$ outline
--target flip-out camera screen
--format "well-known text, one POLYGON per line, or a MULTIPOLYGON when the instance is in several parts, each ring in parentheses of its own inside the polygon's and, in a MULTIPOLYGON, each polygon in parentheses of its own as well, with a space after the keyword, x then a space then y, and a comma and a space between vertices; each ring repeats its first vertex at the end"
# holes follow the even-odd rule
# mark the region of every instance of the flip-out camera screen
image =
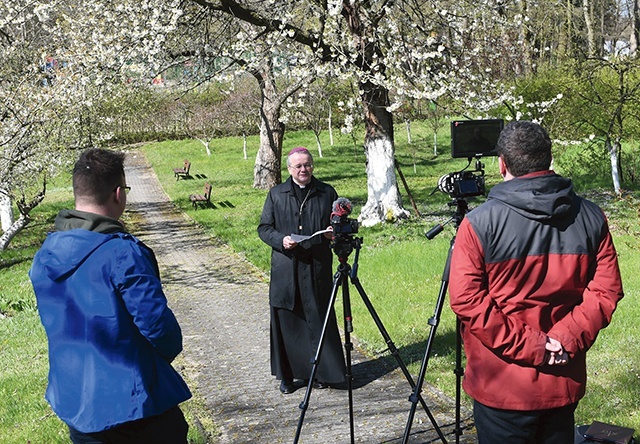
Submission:
POLYGON ((497 141, 504 124, 502 119, 489 119, 487 120, 460 120, 451 122, 451 149, 453 158, 467 158, 489 156, 497 156, 495 149, 497 141))

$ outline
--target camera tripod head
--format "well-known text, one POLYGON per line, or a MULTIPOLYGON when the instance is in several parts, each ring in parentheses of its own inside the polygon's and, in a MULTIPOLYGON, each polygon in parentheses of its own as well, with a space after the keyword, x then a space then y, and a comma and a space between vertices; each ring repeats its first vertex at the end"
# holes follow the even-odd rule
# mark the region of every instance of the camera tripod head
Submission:
POLYGON ((331 243, 331 247, 334 252, 341 262, 345 261, 354 249, 359 249, 362 242, 362 237, 355 237, 350 234, 338 234, 333 237, 331 243))
POLYGON ((429 240, 431 240, 444 230, 444 225, 445 225, 453 221, 455 221, 456 232, 465 215, 468 211, 468 203, 465 198, 456 198, 447 204, 451 207, 456 206, 456 213, 447 221, 443 224, 438 224, 428 231, 425 235, 429 240))

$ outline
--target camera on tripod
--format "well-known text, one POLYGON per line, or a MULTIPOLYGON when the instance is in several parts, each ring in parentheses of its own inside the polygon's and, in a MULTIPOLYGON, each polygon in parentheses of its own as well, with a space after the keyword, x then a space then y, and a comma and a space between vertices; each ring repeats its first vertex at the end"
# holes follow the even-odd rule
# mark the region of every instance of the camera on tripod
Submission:
POLYGON ((330 218, 330 222, 333 232, 333 238, 331 247, 339 258, 346 258, 354 249, 356 240, 352 235, 358 232, 359 224, 357 220, 348 217, 352 211, 352 206, 350 201, 345 198, 339 198, 332 204, 332 212, 330 218))
MULTIPOLYGON (((483 156, 497 156, 496 145, 503 126, 503 119, 490 119, 488 120, 464 120, 451 122, 451 146, 453 158, 467 158, 469 163, 464 169, 444 175, 439 179, 438 184, 431 194, 439 190, 449 195, 454 200, 448 205, 457 207, 456 213, 449 221, 456 221, 456 228, 468 210, 466 198, 486 194, 485 185, 484 164, 480 161, 483 156), (473 157, 476 158, 475 171, 467 171, 473 157)), ((432 239, 445 229, 443 224, 438 224, 425 234, 428 239, 432 239)))
POLYGON ((479 171, 461 171, 447 174, 440 178, 438 184, 438 189, 443 192, 449 194, 452 198, 459 199, 469 197, 477 196, 485 194, 485 185, 484 170, 480 169, 479 171))
POLYGON ((333 202, 332 211, 330 221, 334 236, 354 234, 358 232, 359 222, 354 219, 348 218, 352 211, 352 206, 350 201, 345 198, 339 198, 333 202))
POLYGON ((470 165, 472 157, 476 158, 475 171, 465 171, 466 169, 444 175, 439 180, 437 189, 448 194, 455 199, 461 199, 485 194, 484 166, 480 160, 481 157, 497 155, 496 144, 503 127, 503 119, 490 119, 486 120, 460 120, 451 122, 451 153, 453 158, 468 158, 470 165))
POLYGON ((331 223, 333 230, 333 235, 343 235, 354 234, 358 232, 359 224, 357 220, 349 218, 332 218, 331 223))

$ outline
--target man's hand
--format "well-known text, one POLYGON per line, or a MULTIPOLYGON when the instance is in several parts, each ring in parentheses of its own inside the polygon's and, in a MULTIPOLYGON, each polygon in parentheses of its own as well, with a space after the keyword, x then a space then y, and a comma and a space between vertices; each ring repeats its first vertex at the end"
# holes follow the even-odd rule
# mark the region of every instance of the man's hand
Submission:
POLYGON ((298 243, 292 240, 291 236, 285 236, 283 239, 283 248, 286 250, 291 249, 298 245, 298 243))
POLYGON ((568 354, 564 351, 562 346, 560 342, 553 338, 547 337, 547 341, 545 347, 546 351, 545 358, 545 362, 549 365, 566 365, 568 362, 568 354))

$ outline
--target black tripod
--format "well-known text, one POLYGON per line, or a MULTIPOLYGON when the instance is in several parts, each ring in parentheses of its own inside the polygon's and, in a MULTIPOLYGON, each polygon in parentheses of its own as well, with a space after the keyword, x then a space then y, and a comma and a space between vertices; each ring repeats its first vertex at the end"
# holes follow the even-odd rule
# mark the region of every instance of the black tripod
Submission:
MULTIPOLYGON (((413 392, 409 399, 412 403, 402 443, 407 444, 412 424, 414 419, 417 401, 422 389, 425 375, 433 345, 436 334, 436 329, 439 323, 442 310, 448 286, 452 252, 455 240, 455 235, 451 240, 442 278, 441 286, 439 291, 434 314, 428 321, 431 329, 427 342, 427 346, 418 377, 418 380, 413 392)), ((461 381, 463 374, 461 353, 460 322, 456 317, 456 367, 454 371, 456 378, 455 419, 455 427, 454 431, 457 444, 462 433, 460 415, 461 391, 461 381)), ((455 221, 456 232, 468 209, 467 201, 462 198, 458 198, 448 204, 451 206, 455 205, 457 209, 455 214, 448 222, 455 221)), ((443 230, 443 225, 439 224, 426 233, 426 237, 431 240, 443 230)))
MULTIPOLYGON (((349 396, 350 442, 354 444, 354 428, 353 405, 351 353, 353 346, 350 337, 353 327, 348 282, 349 277, 356 288, 371 315, 386 343, 390 352, 394 357, 412 388, 416 386, 406 366, 402 360, 397 349, 381 321, 365 292, 357 276, 359 254, 363 238, 354 237, 349 234, 339 234, 334 237, 332 247, 339 260, 339 266, 334 276, 333 287, 319 342, 318 348, 313 359, 313 365, 305 396, 300 406, 301 412, 296 432, 294 443, 298 442, 306 411, 309 405, 309 400, 321 355, 331 311, 336 299, 338 288, 342 287, 344 324, 344 343, 346 354, 346 377, 349 396), (347 261, 349 254, 355 249, 356 253, 352 269, 347 261)), ((443 443, 447 443, 433 416, 427 406, 424 400, 418 392, 415 403, 419 400, 443 443)))

